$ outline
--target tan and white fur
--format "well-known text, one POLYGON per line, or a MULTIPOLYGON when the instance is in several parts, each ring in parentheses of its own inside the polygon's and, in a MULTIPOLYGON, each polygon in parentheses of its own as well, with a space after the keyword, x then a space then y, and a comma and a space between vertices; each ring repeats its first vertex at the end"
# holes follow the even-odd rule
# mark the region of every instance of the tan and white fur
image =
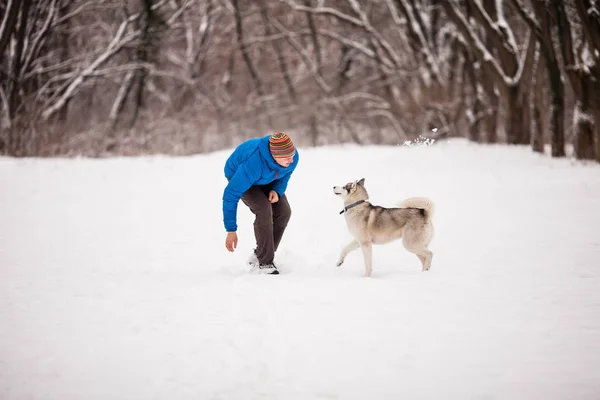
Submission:
POLYGON ((345 206, 343 212, 349 231, 355 239, 342 249, 336 265, 341 266, 348 254, 360 247, 364 258, 365 276, 369 277, 372 273, 372 245, 385 244, 402 238, 404 248, 417 256, 422 264, 422 271, 428 271, 431 266, 433 254, 428 248, 434 233, 432 218, 434 211, 434 202, 426 197, 414 197, 406 199, 398 204, 398 208, 389 208, 373 205, 369 201, 369 196, 364 186, 365 178, 358 181, 350 182, 343 186, 334 186, 333 192, 342 198, 345 206))

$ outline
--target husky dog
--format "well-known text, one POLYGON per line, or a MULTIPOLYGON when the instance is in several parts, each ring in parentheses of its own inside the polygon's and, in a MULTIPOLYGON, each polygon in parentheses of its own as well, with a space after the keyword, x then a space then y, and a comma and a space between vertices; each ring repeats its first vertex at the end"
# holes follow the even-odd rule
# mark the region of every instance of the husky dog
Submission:
POLYGON ((344 200, 344 208, 339 214, 345 214, 345 218, 349 231, 355 239, 342 250, 336 265, 340 266, 348 254, 360 247, 363 253, 366 278, 372 275, 372 245, 377 244, 384 244, 402 238, 404 247, 410 252, 416 255, 422 263, 422 271, 428 271, 431 265, 433 253, 427 248, 433 237, 432 217, 434 212, 434 204, 430 199, 422 197, 414 197, 406 199, 398 204, 398 208, 387 208, 373 205, 368 201, 369 197, 364 185, 365 178, 358 181, 350 182, 343 186, 334 186, 333 192, 344 200))

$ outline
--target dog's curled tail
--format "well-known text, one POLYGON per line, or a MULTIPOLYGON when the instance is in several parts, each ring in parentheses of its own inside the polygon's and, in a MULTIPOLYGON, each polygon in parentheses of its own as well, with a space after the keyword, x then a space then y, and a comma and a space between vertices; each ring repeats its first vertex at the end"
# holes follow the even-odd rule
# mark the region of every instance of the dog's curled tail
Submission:
POLYGON ((431 220, 434 214, 435 210, 435 206, 434 202, 430 199, 425 197, 413 197, 403 200, 398 203, 398 207, 403 208, 415 208, 424 209, 427 219, 431 220))

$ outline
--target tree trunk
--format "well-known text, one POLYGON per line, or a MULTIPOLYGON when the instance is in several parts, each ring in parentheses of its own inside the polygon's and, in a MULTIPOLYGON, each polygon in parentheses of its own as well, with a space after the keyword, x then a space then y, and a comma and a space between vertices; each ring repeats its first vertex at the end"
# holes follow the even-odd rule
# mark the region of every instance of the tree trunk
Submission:
MULTIPOLYGON (((590 53, 594 60, 593 68, 588 69, 589 75, 584 75, 587 83, 588 95, 592 96, 590 100, 591 112, 593 119, 586 122, 586 127, 580 127, 584 129, 590 129, 589 125, 593 124, 595 129, 594 137, 595 145, 595 157, 596 161, 600 162, 600 66, 600 13, 598 1, 582 0, 575 0, 575 4, 583 29, 583 33, 587 41, 590 53)), ((588 134, 585 131, 581 133, 584 137, 588 134)))
POLYGON ((505 101, 506 109, 506 124, 505 128, 507 141, 508 144, 530 144, 531 136, 530 130, 531 126, 530 122, 531 114, 529 110, 529 98, 527 93, 522 93, 518 85, 509 86, 508 88, 505 101))
POLYGON ((544 147, 545 143, 544 134, 545 125, 544 122, 547 115, 544 105, 544 92, 543 94, 544 82, 543 76, 544 70, 541 55, 538 56, 536 69, 533 104, 533 110, 535 127, 533 130, 533 134, 531 143, 533 152, 544 153, 544 147))
MULTIPOLYGON (((308 26, 311 34, 311 38, 314 50, 315 59, 316 65, 316 70, 317 74, 322 75, 322 63, 321 48, 319 40, 317 34, 317 30, 314 21, 312 13, 306 11, 306 17, 308 26)), ((319 137, 318 121, 315 109, 311 107, 310 122, 310 129, 311 141, 313 144, 313 146, 317 146, 319 137)), ((310 6, 312 2, 311 0, 303 0, 306 7, 310 6)))
MULTIPOLYGON (((487 110, 484 116, 484 123, 486 135, 485 141, 488 143, 493 144, 498 142, 498 118, 499 98, 494 92, 492 96, 487 95, 487 110)), ((492 92, 494 87, 492 79, 487 80, 487 84, 491 84, 492 92)), ((484 83, 486 80, 484 77, 484 83)))
MULTIPOLYGON (((246 65, 253 81, 258 95, 259 109, 261 110, 261 114, 264 114, 266 110, 263 106, 264 95, 263 86, 257 70, 253 63, 248 50, 246 42, 245 44, 243 25, 243 19, 239 4, 239 0, 232 0, 232 4, 234 9, 235 22, 235 26, 237 37, 237 41, 239 48, 246 63, 246 65)), ((268 119, 269 127, 273 125, 271 114, 267 112, 266 114, 268 119)))
POLYGON ((520 131, 519 144, 530 145, 532 138, 531 132, 532 126, 531 99, 531 92, 532 91, 528 90, 521 93, 519 97, 520 104, 522 109, 522 130, 520 131))
POLYGON ((475 69, 473 65, 474 63, 470 54, 465 49, 464 57, 466 61, 464 65, 465 70, 464 72, 466 76, 463 80, 464 82, 469 81, 469 85, 471 89, 470 92, 465 88, 465 97, 470 98, 470 106, 467 115, 467 119, 469 127, 468 132, 468 140, 475 142, 480 142, 480 125, 482 109, 483 109, 481 100, 478 89, 479 85, 475 69))
MULTIPOLYGON (((292 103, 297 104, 297 94, 290 76, 285 56, 279 42, 276 40, 272 40, 272 45, 277 57, 277 60, 279 64, 286 87, 292 103)), ((273 34, 269 18, 267 6, 265 4, 264 0, 260 0, 259 3, 260 12, 263 23, 265 27, 265 35, 270 36, 273 34)))
MULTIPOLYGON (((476 57, 471 52, 469 48, 465 46, 463 56, 465 60, 464 67, 464 74, 463 83, 468 81, 471 89, 470 97, 466 86, 465 89, 465 97, 468 98, 467 104, 469 104, 469 108, 467 112, 468 132, 468 138, 470 141, 477 142, 480 140, 480 115, 482 111, 482 105, 478 90, 479 84, 479 80, 475 69, 476 57)), ((471 6, 469 2, 466 3, 466 17, 471 19, 471 6)))
MULTIPOLYGON (((481 69, 481 84, 486 96, 486 100, 485 105, 487 109, 484 115, 485 139, 485 143, 493 144, 498 142, 498 119, 499 97, 496 91, 496 85, 493 78, 487 69, 481 69)), ((491 46, 490 38, 486 38, 486 46, 491 46)))
POLYGON ((551 93, 550 119, 551 141, 551 153, 552 157, 565 157, 565 144, 564 121, 565 118, 563 89, 560 71, 553 68, 553 71, 548 71, 550 83, 551 93))
POLYGON ((501 13, 505 3, 492 0, 487 0, 483 3, 476 0, 466 0, 474 18, 465 17, 454 2, 444 1, 440 3, 449 18, 454 24, 481 65, 482 69, 492 77, 500 92, 507 113, 506 134, 508 143, 513 144, 529 143, 531 133, 524 114, 529 115, 529 111, 524 111, 523 107, 526 103, 533 67, 533 60, 535 53, 535 41, 530 37, 526 46, 526 53, 520 56, 517 43, 511 40, 514 34, 510 27, 504 24, 495 23, 494 20, 506 20, 501 13), (472 21, 478 22, 483 29, 492 46, 486 46, 482 45, 479 33, 474 29, 472 21))
MULTIPOLYGON (((486 96, 486 103, 487 109, 484 116, 484 123, 486 135, 485 141, 488 143, 498 143, 498 135, 497 130, 498 118, 499 98, 496 90, 496 85, 494 81, 494 77, 490 74, 488 69, 482 67, 481 74, 481 84, 486 96)), ((493 20, 497 19, 497 11, 495 2, 492 0, 483 0, 483 7, 493 20)), ((491 35, 487 34, 485 36, 485 44, 486 48, 491 49, 493 48, 493 43, 491 39, 491 35)), ((467 10, 470 6, 467 3, 467 10)))
POLYGON ((506 103, 506 125, 505 127, 507 143, 510 144, 519 144, 520 130, 522 126, 522 122, 523 114, 520 101, 519 100, 519 92, 517 86, 512 86, 508 88, 505 101, 506 103))
POLYGON ((534 34, 531 32, 527 41, 526 50, 522 57, 521 66, 521 71, 520 76, 517 82, 518 92, 517 101, 522 110, 521 121, 521 128, 518 132, 518 144, 524 144, 529 145, 531 141, 531 93, 534 70, 536 49, 537 49, 537 41, 534 34))
MULTIPOLYGON (((305 13, 311 36, 311 40, 314 48, 314 52, 317 69, 317 73, 321 74, 322 59, 321 52, 321 48, 319 40, 318 41, 317 31, 312 13, 307 12, 305 13)), ((304 0, 305 6, 309 7, 312 1, 310 0, 304 0)))
POLYGON ((599 104, 594 108, 593 115, 594 113, 595 129, 595 153, 596 151, 595 157, 596 161, 600 162, 600 104, 599 104))
POLYGON ((564 122, 565 118, 564 114, 565 110, 564 89, 562 81, 561 73, 555 51, 554 50, 551 28, 551 17, 548 9, 549 5, 535 0, 533 4, 535 14, 540 23, 539 29, 532 23, 532 30, 537 37, 540 44, 540 52, 546 66, 551 96, 550 114, 551 150, 552 157, 565 157, 565 139, 564 122))
MULTIPOLYGON (((590 102, 589 99, 589 82, 586 78, 588 72, 582 71, 575 58, 574 51, 573 40, 571 34, 571 26, 562 0, 552 0, 556 16, 558 36, 566 71, 574 93, 577 99, 577 104, 580 109, 575 111, 575 115, 579 115, 573 126, 575 132, 576 156, 588 153, 584 148, 590 140, 589 136, 590 134, 587 125, 591 123, 586 110, 589 109, 590 102)), ((560 76, 555 79, 560 80, 560 76)), ((589 146, 593 149, 593 145, 589 146)))
POLYGON ((9 79, 8 102, 8 114, 14 117, 15 123, 11 126, 10 130, 8 148, 8 154, 16 156, 24 156, 25 139, 24 135, 27 130, 26 127, 27 122, 26 119, 16 117, 18 110, 22 104, 21 94, 22 76, 22 63, 25 46, 27 39, 27 23, 31 4, 31 0, 23 0, 16 38, 15 52, 10 71, 11 78, 9 79))
POLYGON ((22 0, 9 0, 6 6, 5 12, 0 22, 0 64, 2 63, 4 52, 9 43, 15 27, 19 18, 19 11, 21 10, 22 0))
MULTIPOLYGON (((11 142, 14 134, 13 119, 15 116, 11 113, 10 98, 6 98, 6 94, 10 93, 14 78, 11 73, 0 67, 0 90, 2 90, 0 100, 3 104, 0 107, 3 111, 0 115, 0 154, 6 154, 11 152, 11 142)), ((21 10, 22 0, 9 0, 5 6, 3 15, 0 19, 0 66, 3 65, 5 50, 10 42, 11 37, 13 37, 14 30, 19 19, 19 11, 21 10)))
MULTIPOLYGON (((135 61, 143 65, 149 63, 151 58, 151 53, 156 50, 156 35, 155 35, 158 18, 155 14, 152 7, 152 0, 142 0, 142 18, 139 20, 141 35, 139 43, 135 51, 135 61)), ((139 115, 139 110, 145 108, 146 104, 145 94, 148 76, 148 69, 144 66, 137 68, 134 75, 133 84, 134 95, 133 112, 129 124, 130 128, 134 127, 139 115)))
MULTIPOLYGON (((594 60, 597 67, 600 63, 600 22, 599 5, 597 0, 574 0, 575 7, 579 16, 584 36, 590 49, 591 56, 594 60)), ((600 74, 596 74, 596 78, 600 78, 600 74)))
POLYGON ((574 147, 575 155, 577 159, 586 159, 591 160, 595 159, 596 151, 594 144, 595 129, 591 113, 590 100, 590 85, 584 83, 582 86, 582 92, 580 97, 577 101, 574 114, 574 126, 576 133, 574 147))
MULTIPOLYGON (((58 40, 60 48, 60 58, 61 62, 66 64, 70 57, 69 40, 69 32, 71 25, 71 19, 67 17, 64 21, 60 30, 58 40)), ((59 123, 63 124, 67 123, 69 107, 70 100, 68 100, 64 106, 58 114, 57 119, 59 123)), ((67 0, 59 6, 59 18, 67 15, 70 11, 71 1, 67 0)))

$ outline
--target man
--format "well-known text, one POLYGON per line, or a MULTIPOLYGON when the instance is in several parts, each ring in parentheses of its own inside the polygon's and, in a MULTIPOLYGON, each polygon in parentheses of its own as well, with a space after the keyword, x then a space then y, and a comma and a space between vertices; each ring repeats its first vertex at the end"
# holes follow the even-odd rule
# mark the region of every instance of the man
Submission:
POLYGON ((227 234, 225 244, 228 251, 233 252, 237 246, 237 208, 240 198, 255 216, 254 229, 256 247, 248 262, 253 267, 258 267, 260 272, 268 274, 279 274, 274 262, 274 254, 278 247, 291 215, 291 210, 285 192, 290 178, 298 163, 299 155, 290 137, 284 132, 278 132, 273 135, 251 139, 239 145, 226 161, 224 172, 229 182, 223 193, 223 220, 227 234))

